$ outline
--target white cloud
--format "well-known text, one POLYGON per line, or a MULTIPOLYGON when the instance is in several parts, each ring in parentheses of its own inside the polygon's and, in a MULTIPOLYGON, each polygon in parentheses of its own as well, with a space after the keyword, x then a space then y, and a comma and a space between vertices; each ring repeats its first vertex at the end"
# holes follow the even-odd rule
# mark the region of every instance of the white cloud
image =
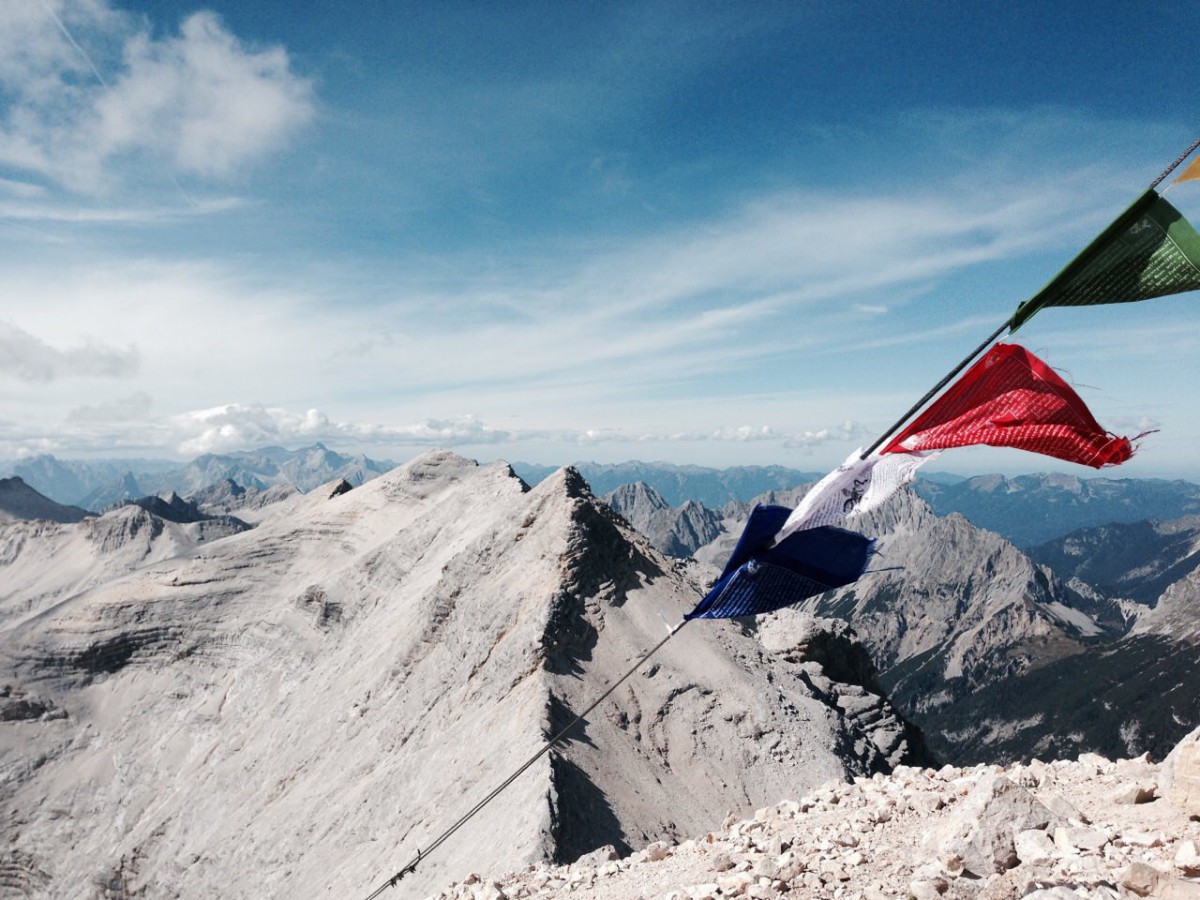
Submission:
MULTIPOLYGON (((34 199, 44 195, 45 191, 41 186, 13 180, 0 177, 0 192, 7 193, 22 200, 34 199)), ((6 212, 0 210, 0 215, 8 216, 6 212)))
POLYGON ((230 404, 223 406, 189 412, 172 417, 169 423, 180 453, 191 455, 290 442, 296 440, 314 439, 327 436, 331 429, 328 418, 313 408, 300 415, 280 408, 255 405, 230 404))
POLYGON ((431 447, 456 447, 507 444, 538 441, 586 445, 609 443, 743 443, 751 441, 771 441, 786 447, 799 446, 807 447, 852 438, 860 429, 856 423, 847 422, 835 427, 788 436, 769 426, 744 425, 718 428, 707 432, 651 433, 613 428, 589 429, 496 429, 472 415, 446 419, 429 419, 409 424, 386 424, 334 421, 321 411, 312 408, 303 413, 258 404, 244 405, 236 403, 172 416, 166 424, 178 453, 186 455, 228 451, 275 444, 292 445, 316 440, 390 446, 431 447))
POLYGON ((177 36, 154 38, 144 23, 97 0, 49 1, 49 6, 37 3, 5 4, 0 12, 0 88, 11 99, 0 120, 0 163, 24 174, 31 184, 42 178, 77 191, 102 192, 110 186, 119 163, 149 156, 170 171, 222 179, 281 147, 290 135, 314 115, 311 83, 293 72, 286 52, 280 47, 250 48, 229 32, 212 12, 198 12, 184 20, 177 36))
POLYGON ((95 341, 87 341, 80 346, 63 349, 55 348, 33 335, 10 323, 0 321, 0 374, 11 376, 25 382, 50 382, 62 377, 126 377, 137 373, 140 358, 137 349, 131 346, 123 350, 95 341))
POLYGON ((868 435, 868 430, 860 423, 848 420, 832 428, 823 428, 815 430, 807 430, 791 436, 785 441, 783 446, 788 449, 800 450, 810 454, 814 448, 833 443, 843 443, 862 439, 868 435))

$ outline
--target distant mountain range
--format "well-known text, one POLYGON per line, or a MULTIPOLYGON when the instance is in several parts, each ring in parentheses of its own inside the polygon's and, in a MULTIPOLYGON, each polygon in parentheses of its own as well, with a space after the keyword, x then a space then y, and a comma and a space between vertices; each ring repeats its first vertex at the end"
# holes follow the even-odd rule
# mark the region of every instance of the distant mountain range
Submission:
POLYGON ((392 461, 375 461, 363 455, 342 455, 319 443, 296 451, 273 446, 253 451, 203 455, 186 464, 160 460, 59 460, 49 454, 13 462, 0 467, 0 472, 16 476, 42 494, 58 502, 97 512, 146 496, 174 493, 187 496, 230 480, 242 488, 264 491, 277 485, 291 485, 303 492, 340 478, 356 486, 396 467, 392 461))
POLYGON ((916 490, 938 515, 960 513, 977 526, 1000 533, 1019 547, 1032 547, 1080 528, 1146 520, 1169 520, 1200 513, 1200 485, 1180 480, 1144 479, 1083 478, 1066 474, 1038 474, 1007 478, 1001 475, 983 475, 952 483, 918 480, 916 490))
MULTIPOLYGON (((597 496, 607 495, 624 485, 641 482, 653 488, 670 507, 678 507, 689 501, 700 504, 712 510, 718 510, 731 501, 747 501, 769 491, 784 490, 815 481, 823 476, 824 472, 809 472, 778 466, 742 466, 723 469, 655 462, 631 461, 617 464, 582 462, 571 464, 584 478, 597 496)), ((514 471, 532 486, 551 473, 555 468, 518 462, 512 464, 514 471)))
MULTIPOLYGON (((294 450, 276 447, 226 454, 207 454, 185 464, 161 460, 59 460, 49 455, 0 464, 0 476, 19 476, 26 484, 56 502, 96 512, 145 496, 175 493, 186 497, 228 481, 259 493, 286 484, 304 492, 338 478, 357 486, 394 468, 394 462, 332 451, 320 443, 294 450)), ((1020 547, 1034 547, 1081 528, 1147 520, 1172 520, 1200 512, 1200 485, 1181 480, 1088 478, 1059 474, 1018 476, 984 475, 968 478, 936 472, 919 479, 914 488, 939 516, 959 512, 977 526, 995 531, 1020 547)), ((619 464, 579 463, 574 465, 597 496, 613 495, 620 487, 641 483, 653 490, 669 510, 691 503, 689 517, 739 516, 739 509, 759 497, 796 498, 797 490, 819 479, 824 473, 777 466, 750 466, 721 469, 666 463, 633 461, 619 464)), ((518 462, 511 467, 528 484, 535 485, 556 470, 552 467, 518 462)), ((689 552, 687 541, 667 553, 689 552)), ((672 529, 660 514, 658 528, 672 529)))
POLYGON ((0 519, 39 520, 62 523, 77 522, 91 515, 88 511, 79 507, 65 505, 55 502, 29 486, 18 475, 10 478, 0 479, 0 519))

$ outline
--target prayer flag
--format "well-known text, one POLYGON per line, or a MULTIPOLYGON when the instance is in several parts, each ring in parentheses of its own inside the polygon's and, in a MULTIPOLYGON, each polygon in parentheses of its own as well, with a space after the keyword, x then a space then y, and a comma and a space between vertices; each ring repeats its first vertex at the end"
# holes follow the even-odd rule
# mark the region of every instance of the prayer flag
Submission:
POLYGON ((1098 468, 1118 464, 1130 458, 1133 451, 1129 438, 1115 436, 1101 428, 1076 392, 1044 362, 1017 344, 996 344, 920 416, 881 451, 886 454, 982 444, 1014 447, 1098 468))
POLYGON ((807 529, 780 540, 774 540, 791 512, 787 507, 760 505, 754 508, 735 549, 717 582, 686 619, 702 618, 711 619, 760 614, 778 609, 857 580, 865 570, 875 542, 854 532, 828 526, 807 529))
POLYGON ((919 467, 939 454, 935 453, 912 453, 882 457, 874 453, 863 460, 861 448, 855 450, 844 463, 811 488, 780 530, 778 540, 803 529, 824 526, 841 526, 856 517, 876 509, 904 485, 912 481, 919 467))
POLYGON ((1200 157, 1197 157, 1193 162, 1186 167, 1182 173, 1173 180, 1172 184, 1200 179, 1200 157))
POLYGON ((1034 297, 1020 304, 1009 322, 1010 333, 1014 332, 1045 306, 1072 306, 1130 302, 1200 289, 1200 236, 1186 219, 1168 202, 1151 189, 1137 200, 1034 297))

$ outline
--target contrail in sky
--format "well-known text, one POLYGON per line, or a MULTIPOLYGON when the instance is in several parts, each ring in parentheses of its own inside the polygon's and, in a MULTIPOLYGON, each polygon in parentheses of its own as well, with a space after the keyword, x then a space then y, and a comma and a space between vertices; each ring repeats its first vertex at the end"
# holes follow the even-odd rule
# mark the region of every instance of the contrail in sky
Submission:
POLYGON ((46 0, 41 0, 42 5, 50 17, 54 20, 62 34, 78 53, 88 64, 98 81, 107 89, 109 86, 96 65, 80 44, 76 41, 58 15, 46 0))

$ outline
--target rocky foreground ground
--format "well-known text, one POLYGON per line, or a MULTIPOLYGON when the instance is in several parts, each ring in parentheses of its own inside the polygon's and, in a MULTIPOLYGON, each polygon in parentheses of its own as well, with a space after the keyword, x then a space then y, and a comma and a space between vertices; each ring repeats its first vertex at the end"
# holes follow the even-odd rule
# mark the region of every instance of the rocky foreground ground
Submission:
POLYGON ((724 897, 865 900, 899 897, 1060 900, 1071 898, 1200 898, 1200 732, 1198 728, 1161 764, 1142 758, 1112 761, 1087 753, 1075 761, 935 769, 898 768, 890 775, 829 784, 804 797, 759 810, 751 820, 728 817, 720 830, 672 845, 659 841, 621 860, 606 847, 565 866, 536 865, 495 879, 472 875, 435 895, 442 900, 491 900, 580 896, 602 900, 719 900, 724 897))

